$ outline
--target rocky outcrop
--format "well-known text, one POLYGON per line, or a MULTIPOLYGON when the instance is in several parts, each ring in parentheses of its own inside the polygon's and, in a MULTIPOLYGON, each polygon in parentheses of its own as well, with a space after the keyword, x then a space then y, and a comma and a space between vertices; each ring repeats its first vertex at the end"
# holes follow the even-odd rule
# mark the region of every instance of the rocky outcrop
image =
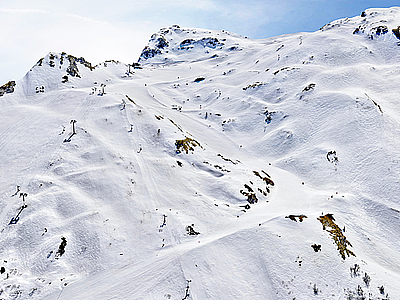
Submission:
POLYGON ((197 45, 214 49, 217 47, 223 47, 221 46, 225 45, 216 38, 209 37, 207 38, 203 38, 199 40, 190 39, 186 39, 180 43, 180 49, 189 49, 194 47, 197 45))
POLYGON ((4 96, 3 95, 8 93, 12 93, 14 92, 14 88, 16 85, 15 81, 10 81, 0 87, 0 96, 4 96))
MULTIPOLYGON (((227 40, 211 36, 214 34, 210 31, 204 31, 196 29, 185 29, 181 28, 177 25, 174 25, 168 28, 161 28, 158 32, 153 34, 150 39, 147 46, 143 49, 139 59, 139 62, 145 61, 154 57, 159 56, 161 61, 168 59, 167 54, 181 54, 182 50, 197 49, 220 49, 225 45, 223 41, 227 40), (165 57, 161 57, 162 53, 165 57)), ((230 34, 222 32, 225 36, 230 34)))

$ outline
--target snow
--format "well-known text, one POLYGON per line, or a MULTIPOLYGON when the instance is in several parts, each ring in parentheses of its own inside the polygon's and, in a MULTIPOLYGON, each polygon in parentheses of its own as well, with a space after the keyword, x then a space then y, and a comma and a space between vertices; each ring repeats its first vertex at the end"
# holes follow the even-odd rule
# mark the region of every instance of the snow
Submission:
POLYGON ((292 34, 261 40, 253 40, 228 32, 171 26, 154 34, 139 61, 143 69, 135 69, 123 63, 110 61, 94 66, 64 53, 50 53, 41 60, 16 84, 14 92, 1 96, 0 141, 0 177, 1 265, 6 269, 0 276, 0 298, 9 299, 362 299, 363 295, 372 299, 396 299, 400 296, 399 185, 399 146, 400 116, 398 112, 399 41, 392 32, 400 23, 400 8, 366 10, 366 16, 332 22, 317 32, 292 34), (318 218, 331 213, 338 229, 352 245, 347 248, 356 254, 342 257, 330 228, 325 228, 318 218), (383 24, 388 27, 388 33, 378 35, 375 28, 383 24), (289 215, 305 215, 303 222, 290 220, 289 215), (188 235, 187 225, 200 234, 188 235), (187 142, 187 152, 176 147, 187 142), (321 245, 321 251, 315 252, 312 244, 321 245), (28 193, 25 202, 19 193, 28 193), (9 224, 19 213, 17 223, 9 224), (76 74, 69 68, 76 63, 76 74), (350 270, 359 265, 358 274, 350 270), (76 120, 74 135, 71 120, 76 120), (364 30, 353 34, 356 27, 364 30), (377 288, 384 286, 384 294, 377 288))

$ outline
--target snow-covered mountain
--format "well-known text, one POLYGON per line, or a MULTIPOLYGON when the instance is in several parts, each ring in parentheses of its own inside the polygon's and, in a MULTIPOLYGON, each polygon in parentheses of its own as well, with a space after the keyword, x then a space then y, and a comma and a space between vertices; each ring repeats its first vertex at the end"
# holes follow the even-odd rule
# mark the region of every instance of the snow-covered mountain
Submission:
POLYGON ((357 17, 338 20, 324 26, 317 32, 292 34, 255 41, 229 32, 178 27, 163 28, 153 35, 136 63, 128 65, 113 60, 95 66, 81 58, 63 53, 48 53, 20 80, 0 86, 0 222, 0 299, 351 299, 400 299, 400 293, 400 95, 400 7, 385 9, 369 9, 357 17))

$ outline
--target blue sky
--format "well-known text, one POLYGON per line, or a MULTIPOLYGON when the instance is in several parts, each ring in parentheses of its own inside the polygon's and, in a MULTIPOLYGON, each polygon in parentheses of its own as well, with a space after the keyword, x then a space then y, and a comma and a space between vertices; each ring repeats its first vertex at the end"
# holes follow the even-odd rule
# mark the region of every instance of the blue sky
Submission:
POLYGON ((66 1, 52 0, 0 0, 0 30, 2 37, 0 52, 0 85, 10 80, 18 80, 42 57, 51 51, 58 52, 64 51, 75 56, 82 56, 93 64, 110 59, 118 60, 127 63, 135 62, 151 35, 160 28, 176 24, 182 27, 192 27, 231 31, 252 38, 264 38, 283 34, 317 30, 325 24, 336 19, 358 15, 366 8, 377 7, 389 7, 398 5, 398 1, 298 0, 263 1, 255 0, 240 1, 192 0, 178 1, 158 0, 115 0, 111 1, 97 0, 70 0, 66 1))

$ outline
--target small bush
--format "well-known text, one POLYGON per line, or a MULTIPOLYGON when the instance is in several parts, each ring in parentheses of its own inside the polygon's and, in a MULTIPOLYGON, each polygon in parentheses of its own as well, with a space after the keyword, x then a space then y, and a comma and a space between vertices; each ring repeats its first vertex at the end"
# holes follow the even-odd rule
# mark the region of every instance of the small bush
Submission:
POLYGON ((57 252, 56 251, 55 259, 59 259, 59 257, 61 257, 65 252, 65 248, 67 244, 67 241, 65 237, 62 237, 61 239, 62 241, 57 252))
POLYGON ((360 268, 358 264, 355 264, 354 267, 350 267, 350 269, 351 277, 356 277, 360 276, 360 268))
POLYGON ((194 147, 200 146, 201 147, 200 143, 193 139, 188 137, 184 138, 186 139, 180 140, 176 140, 175 145, 177 149, 176 152, 178 153, 182 153, 180 152, 185 151, 187 155, 189 151, 194 151, 194 147))
POLYGON ((288 218, 293 221, 297 222, 297 219, 299 219, 300 223, 301 221, 302 223, 304 218, 308 218, 307 216, 303 215, 289 215, 284 218, 288 218))
POLYGON ((243 90, 247 90, 247 89, 251 88, 255 89, 254 88, 267 84, 266 83, 260 82, 256 82, 252 84, 250 84, 247 86, 242 88, 243 90))
POLYGON ((365 273, 362 279, 363 279, 363 280, 367 287, 369 287, 371 279, 369 275, 366 273, 365 273))
POLYGON ((321 251, 321 245, 314 244, 310 246, 314 249, 315 252, 321 251))
POLYGON ((194 224, 186 226, 185 230, 186 229, 188 235, 199 235, 200 233, 201 232, 196 232, 193 227, 194 227, 194 224))
POLYGON ((350 255, 355 256, 356 256, 352 251, 347 248, 349 246, 353 247, 352 246, 351 244, 346 238, 343 234, 341 229, 334 223, 335 219, 334 219, 332 214, 327 214, 318 218, 317 218, 321 223, 323 226, 323 230, 325 230, 329 232, 332 238, 337 246, 339 252, 343 259, 345 259, 347 254, 348 258, 350 255))
POLYGON ((302 92, 304 92, 308 91, 313 90, 316 85, 317 84, 311 83, 303 89, 302 92))

